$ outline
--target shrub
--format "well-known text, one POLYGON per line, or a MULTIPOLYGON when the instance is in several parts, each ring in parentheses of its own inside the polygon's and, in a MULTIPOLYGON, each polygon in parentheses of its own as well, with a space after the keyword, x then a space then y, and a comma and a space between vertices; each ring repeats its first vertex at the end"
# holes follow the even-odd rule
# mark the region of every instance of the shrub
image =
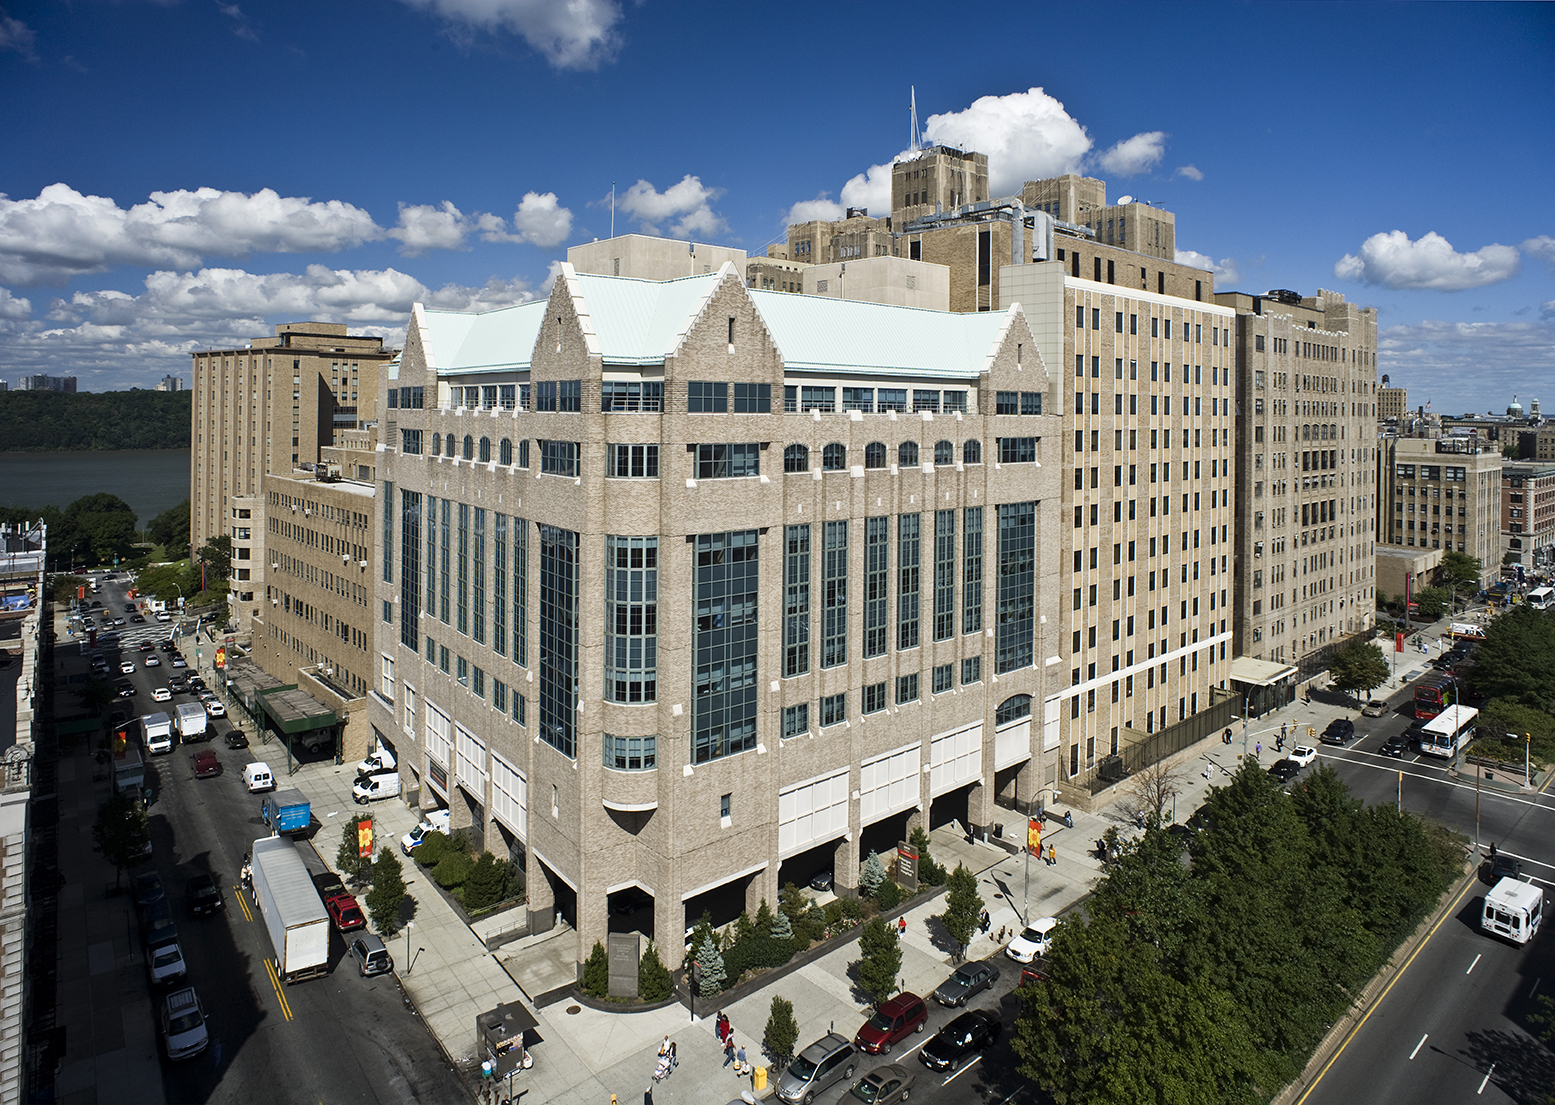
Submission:
POLYGON ((660 1001, 668 998, 672 992, 672 983, 670 975, 661 959, 654 943, 650 940, 640 961, 638 989, 639 997, 645 1001, 660 1001))
POLYGON ((862 903, 855 899, 845 897, 832 900, 824 908, 825 933, 829 936, 834 936, 850 928, 861 920, 864 912, 862 903))
POLYGON ((724 987, 727 975, 723 958, 711 936, 709 919, 704 915, 704 923, 709 927, 708 935, 698 942, 696 961, 700 971, 699 996, 709 997, 719 993, 724 987))
POLYGON ((438 863, 433 871, 433 876, 444 890, 462 886, 472 872, 474 865, 469 856, 457 851, 449 851, 438 863))
POLYGON ((734 936, 737 941, 750 935, 754 930, 754 925, 748 911, 742 911, 734 924, 734 936))
POLYGON ((803 936, 808 943, 824 938, 827 922, 825 914, 821 907, 812 900, 802 919, 803 927, 797 934, 803 936))
POLYGON ((771 1010, 763 1037, 763 1047, 777 1069, 781 1071, 791 1059, 798 1036, 798 1027, 794 1016, 792 1003, 781 997, 773 997, 771 1005, 771 1010))
POLYGON ((601 942, 597 940, 584 966, 582 986, 585 992, 592 997, 600 999, 604 998, 608 991, 608 956, 601 942))
POLYGON ((774 939, 787 942, 791 944, 795 942, 795 931, 789 916, 780 909, 773 920, 770 930, 770 934, 774 939))
POLYGON ((773 913, 765 898, 762 898, 754 923, 754 927, 757 932, 764 934, 771 934, 774 919, 773 913))
POLYGON ((361 822, 373 820, 370 815, 358 815, 353 817, 343 826, 342 839, 336 858, 339 871, 351 882, 359 884, 365 881, 372 867, 372 856, 361 857, 359 846, 358 827, 361 822))
POLYGON ((412 855, 419 865, 429 870, 434 869, 451 850, 453 843, 449 836, 440 832, 431 832, 423 836, 420 844, 413 850, 412 855))
POLYGON ((866 898, 872 898, 880 886, 886 879, 886 872, 883 864, 875 851, 871 851, 863 865, 860 872, 859 889, 862 896, 866 898))
POLYGON ((723 954, 723 962, 729 985, 737 982, 745 972, 773 968, 787 963, 794 953, 794 944, 789 941, 780 941, 768 935, 753 932, 732 944, 723 954))
POLYGON ((882 912, 889 912, 894 910, 906 897, 905 891, 893 880, 888 879, 880 885, 875 894, 875 900, 882 912))
POLYGON ((479 910, 502 900, 508 877, 507 865, 495 857, 493 853, 486 851, 478 859, 464 881, 463 904, 467 910, 479 910))
POLYGON ((384 846, 372 868, 372 888, 366 898, 366 904, 374 925, 383 936, 391 936, 398 930, 400 909, 406 896, 402 867, 398 858, 388 847, 384 846))

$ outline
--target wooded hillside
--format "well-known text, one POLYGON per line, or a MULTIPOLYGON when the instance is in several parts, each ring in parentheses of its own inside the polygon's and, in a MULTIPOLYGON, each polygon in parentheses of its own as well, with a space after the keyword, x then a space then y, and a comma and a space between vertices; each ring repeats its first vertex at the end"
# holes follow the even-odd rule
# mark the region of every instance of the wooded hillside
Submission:
POLYGON ((192 392, 134 391, 68 394, 46 391, 0 391, 0 451, 23 452, 190 448, 192 392))

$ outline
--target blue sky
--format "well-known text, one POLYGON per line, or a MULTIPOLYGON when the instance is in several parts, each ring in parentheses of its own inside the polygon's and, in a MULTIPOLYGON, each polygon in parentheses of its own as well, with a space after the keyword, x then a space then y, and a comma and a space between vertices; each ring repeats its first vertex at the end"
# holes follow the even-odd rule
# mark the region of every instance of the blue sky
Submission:
POLYGON ((34 371, 77 375, 84 390, 150 386, 166 373, 187 375, 189 351, 267 334, 276 321, 328 318, 398 341, 412 301, 472 310, 540 296, 567 246, 609 234, 611 181, 617 186, 616 226, 762 250, 794 216, 824 213, 845 202, 881 210, 880 172, 907 146, 910 86, 930 137, 988 152, 995 195, 1031 178, 1078 170, 1176 212, 1179 249, 1216 268, 1220 289, 1330 288, 1380 310, 1383 371, 1436 411, 1501 409, 1514 393, 1555 403, 1555 5, 1113 4, 1098 8, 966 4, 724 4, 618 0, 348 0, 310 5, 243 0, 0 0, 0 379, 34 371))

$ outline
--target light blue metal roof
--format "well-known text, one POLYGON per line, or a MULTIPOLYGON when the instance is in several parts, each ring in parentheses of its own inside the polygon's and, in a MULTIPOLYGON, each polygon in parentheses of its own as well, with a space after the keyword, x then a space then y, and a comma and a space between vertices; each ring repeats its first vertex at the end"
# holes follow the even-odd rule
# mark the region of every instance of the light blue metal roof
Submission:
POLYGON ((1009 311, 960 314, 881 304, 751 289, 750 294, 789 369, 873 373, 966 379, 980 375, 1013 317, 1009 311))
POLYGON ((588 314, 586 325, 595 335, 597 351, 605 363, 642 365, 662 363, 679 345, 682 338, 723 276, 722 272, 664 281, 652 281, 576 273, 571 279, 580 312, 588 314))
POLYGON ((423 309, 425 346, 428 364, 442 374, 499 369, 525 369, 529 367, 538 333, 546 312, 547 300, 538 301, 477 313, 468 313, 423 309))

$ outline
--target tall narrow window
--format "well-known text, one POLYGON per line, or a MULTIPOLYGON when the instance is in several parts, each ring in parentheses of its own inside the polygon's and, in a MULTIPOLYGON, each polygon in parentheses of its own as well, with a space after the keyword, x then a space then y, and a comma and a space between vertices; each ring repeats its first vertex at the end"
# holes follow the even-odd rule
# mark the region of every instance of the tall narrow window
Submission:
POLYGON ((529 542, 529 532, 526 520, 515 516, 513 521, 514 549, 513 574, 513 614, 514 658, 516 663, 525 668, 529 667, 527 626, 527 577, 529 542))
POLYGON ((809 525, 792 525, 785 528, 785 617, 784 640, 784 676, 795 676, 809 671, 811 550, 809 525))
POLYGON ((494 514, 492 581, 492 649, 499 655, 507 655, 508 593, 507 561, 508 539, 508 520, 506 515, 500 512, 494 514))
POLYGON ((982 632, 983 623, 983 507, 969 507, 964 510, 963 559, 963 633, 982 632))
POLYGON ((934 640, 945 640, 955 636, 954 610, 956 586, 955 541, 955 510, 937 510, 935 517, 935 555, 934 640))
POLYGON ((606 550, 605 641, 605 697, 612 702, 656 702, 657 568, 658 537, 607 536, 606 550))
POLYGON ((576 750, 578 628, 578 533, 543 524, 540 528, 540 610, 539 717, 541 738, 569 758, 575 758, 576 750))
POLYGON ((486 519, 487 511, 483 508, 474 508, 473 540, 472 545, 472 613, 471 636, 478 643, 485 643, 485 565, 486 519))
POLYGON ((921 540, 921 514, 903 514, 898 516, 898 541, 897 646, 899 650, 917 647, 919 643, 921 540))
MULTIPOLYGON (((393 549, 393 518, 392 505, 395 500, 393 483, 385 481, 384 486, 384 495, 382 502, 389 505, 389 509, 384 509, 382 563, 382 582, 392 583, 393 549)), ((417 560, 419 564, 419 544, 417 560)))
POLYGON ((456 628, 460 633, 469 634, 468 610, 470 515, 469 504, 459 503, 457 512, 458 524, 456 586, 456 628))
POLYGON ((441 537, 441 548, 439 590, 440 620, 445 624, 450 624, 451 615, 450 594, 451 560, 452 502, 446 498, 440 501, 441 517, 440 523, 441 537))
POLYGON ((696 537, 695 593, 697 597, 692 641, 694 670, 692 713, 692 762, 703 763, 756 747, 758 617, 757 600, 759 571, 757 530, 702 534, 696 537))
POLYGON ((1035 625, 1034 611, 1035 502, 998 505, 996 672, 1002 673, 1033 664, 1033 640, 1035 625))
POLYGON ((828 668, 844 664, 847 660, 847 614, 848 524, 845 520, 825 523, 823 553, 823 634, 821 667, 828 668))
POLYGON ((884 655, 888 646, 888 570, 889 518, 884 516, 866 518, 866 546, 865 551, 863 657, 868 658, 884 655))
POLYGON ((425 600, 426 613, 429 618, 437 617, 437 604, 439 573, 438 550, 438 500, 429 494, 426 498, 426 567, 425 600))
POLYGON ((402 644, 414 651, 418 645, 418 620, 421 598, 420 556, 421 550, 420 522, 422 494, 401 489, 401 575, 400 624, 402 644))

